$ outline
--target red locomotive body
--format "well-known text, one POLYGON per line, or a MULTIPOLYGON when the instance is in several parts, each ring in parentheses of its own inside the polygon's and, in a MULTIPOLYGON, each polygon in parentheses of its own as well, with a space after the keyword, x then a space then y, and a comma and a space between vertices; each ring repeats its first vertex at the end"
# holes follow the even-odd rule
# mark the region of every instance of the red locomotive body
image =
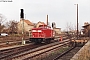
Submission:
POLYGON ((30 39, 31 42, 39 43, 44 42, 48 43, 52 40, 54 39, 54 32, 53 31, 49 26, 45 25, 40 25, 39 28, 33 28, 31 33, 32 37, 30 39))

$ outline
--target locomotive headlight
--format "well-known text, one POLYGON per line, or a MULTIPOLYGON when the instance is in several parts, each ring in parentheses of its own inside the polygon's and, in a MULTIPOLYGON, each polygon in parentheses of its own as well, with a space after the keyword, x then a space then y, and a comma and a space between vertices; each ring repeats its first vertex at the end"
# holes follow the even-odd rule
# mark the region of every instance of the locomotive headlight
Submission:
POLYGON ((38 30, 38 32, 42 32, 42 30, 38 30))

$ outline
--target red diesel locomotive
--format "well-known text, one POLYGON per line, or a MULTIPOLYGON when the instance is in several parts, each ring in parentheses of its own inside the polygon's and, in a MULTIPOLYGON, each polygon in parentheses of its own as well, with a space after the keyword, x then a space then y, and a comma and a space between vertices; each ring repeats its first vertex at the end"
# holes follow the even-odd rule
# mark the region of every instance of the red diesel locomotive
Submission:
POLYGON ((54 40, 54 37, 55 33, 54 32, 49 26, 45 25, 41 25, 37 28, 33 28, 31 32, 31 36, 30 41, 32 42, 39 43, 43 42, 48 43, 50 43, 51 40, 54 40))

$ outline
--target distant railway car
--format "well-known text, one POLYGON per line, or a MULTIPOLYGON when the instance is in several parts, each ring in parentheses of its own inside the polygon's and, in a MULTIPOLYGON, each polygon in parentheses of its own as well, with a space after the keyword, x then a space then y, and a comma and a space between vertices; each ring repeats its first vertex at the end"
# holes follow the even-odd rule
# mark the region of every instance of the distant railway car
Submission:
POLYGON ((54 36, 55 34, 51 28, 49 26, 45 25, 41 25, 37 28, 33 28, 31 32, 31 36, 30 41, 32 42, 39 43, 43 42, 48 43, 50 43, 51 40, 54 40, 54 36))

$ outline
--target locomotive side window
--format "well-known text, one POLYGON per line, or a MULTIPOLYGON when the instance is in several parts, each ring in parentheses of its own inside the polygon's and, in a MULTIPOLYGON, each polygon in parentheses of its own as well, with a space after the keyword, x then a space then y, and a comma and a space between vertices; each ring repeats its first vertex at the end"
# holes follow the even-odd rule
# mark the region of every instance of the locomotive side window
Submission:
POLYGON ((42 32, 42 30, 38 30, 37 32, 42 32))
POLYGON ((42 30, 32 30, 32 32, 42 32, 42 30))
POLYGON ((36 30, 32 30, 32 32, 36 32, 36 30))

